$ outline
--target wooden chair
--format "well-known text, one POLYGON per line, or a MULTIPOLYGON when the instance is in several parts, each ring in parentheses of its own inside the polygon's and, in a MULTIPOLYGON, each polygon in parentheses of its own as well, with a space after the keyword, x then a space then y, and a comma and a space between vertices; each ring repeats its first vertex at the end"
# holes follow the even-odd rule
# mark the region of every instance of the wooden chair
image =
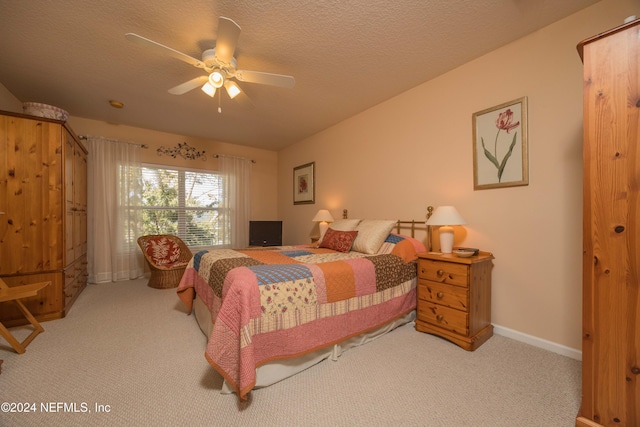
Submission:
POLYGON ((10 287, 0 277, 0 302, 4 302, 13 301, 24 315, 34 329, 28 337, 21 342, 17 340, 0 321, 0 333, 15 350, 19 354, 26 352, 26 346, 40 333, 45 331, 32 314, 20 300, 21 299, 34 296, 43 288, 51 284, 50 281, 21 285, 10 287))
POLYGON ((164 289, 177 287, 180 281, 188 263, 192 257, 192 253, 185 243, 179 237, 172 235, 146 235, 138 238, 137 242, 151 270, 151 276, 147 286, 154 288, 164 289))

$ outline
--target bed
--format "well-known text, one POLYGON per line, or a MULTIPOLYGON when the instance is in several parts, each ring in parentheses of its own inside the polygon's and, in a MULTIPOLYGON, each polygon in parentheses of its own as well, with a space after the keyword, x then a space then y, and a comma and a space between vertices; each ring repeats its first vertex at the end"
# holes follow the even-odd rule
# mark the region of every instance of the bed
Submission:
POLYGON ((425 245, 412 236, 416 221, 412 221, 411 236, 400 234, 401 221, 343 219, 333 223, 319 244, 267 248, 221 249, 197 252, 190 261, 176 292, 190 314, 193 311, 200 327, 208 337, 204 358, 224 377, 223 392, 234 392, 244 401, 252 389, 269 385, 288 377, 327 358, 336 359, 344 350, 361 345, 415 318, 416 296, 417 254, 426 250, 425 245))

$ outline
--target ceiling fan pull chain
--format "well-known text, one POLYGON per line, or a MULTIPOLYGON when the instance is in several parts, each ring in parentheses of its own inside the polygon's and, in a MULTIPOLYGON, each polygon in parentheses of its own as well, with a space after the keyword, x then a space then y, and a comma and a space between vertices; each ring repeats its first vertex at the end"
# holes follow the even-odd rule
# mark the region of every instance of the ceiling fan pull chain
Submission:
POLYGON ((221 91, 218 91, 218 95, 219 103, 218 108, 218 112, 220 115, 222 111, 221 108, 221 91))

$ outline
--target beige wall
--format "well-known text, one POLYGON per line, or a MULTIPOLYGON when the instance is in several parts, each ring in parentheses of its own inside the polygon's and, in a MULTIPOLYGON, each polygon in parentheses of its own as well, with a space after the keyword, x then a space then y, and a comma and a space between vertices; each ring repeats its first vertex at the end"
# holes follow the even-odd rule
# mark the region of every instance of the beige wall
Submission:
POLYGON ((22 102, 17 99, 12 93, 7 90, 5 86, 0 83, 0 110, 14 112, 19 113, 23 113, 22 106, 22 102))
POLYGON ((218 170, 218 160, 212 155, 217 154, 223 154, 249 158, 257 161, 252 167, 251 189, 252 193, 251 204, 251 218, 258 220, 269 220, 278 219, 277 212, 277 152, 268 150, 251 148, 217 141, 212 141, 179 135, 120 125, 76 117, 70 117, 69 124, 78 135, 89 135, 126 140, 148 145, 148 149, 142 151, 142 161, 148 163, 211 170, 218 170), (205 151, 206 161, 201 158, 195 160, 185 159, 179 156, 175 159, 166 155, 159 155, 157 151, 159 147, 172 148, 184 142, 198 151, 205 151))
POLYGON ((314 231, 311 220, 318 209, 327 208, 338 218, 343 208, 349 208, 351 218, 423 219, 428 205, 455 205, 469 224, 456 229, 456 244, 481 248, 494 253, 492 316, 495 325, 557 344, 576 354, 581 348, 582 95, 582 65, 576 50, 577 42, 620 24, 627 16, 640 13, 636 0, 606 0, 408 91, 280 152, 279 161, 279 215, 285 222, 284 243, 305 242, 314 231), (472 123, 473 113, 524 96, 528 96, 529 186, 473 191, 472 123), (292 205, 292 168, 308 162, 316 162, 316 203, 312 205, 292 205))

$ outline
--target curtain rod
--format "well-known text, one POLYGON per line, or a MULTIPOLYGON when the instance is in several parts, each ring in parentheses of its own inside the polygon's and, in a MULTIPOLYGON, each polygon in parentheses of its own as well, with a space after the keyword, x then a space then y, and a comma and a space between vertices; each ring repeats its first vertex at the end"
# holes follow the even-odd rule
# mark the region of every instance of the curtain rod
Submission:
MULTIPOLYGON (((113 139, 112 138, 96 137, 98 138, 105 139, 110 141, 126 143, 126 144, 135 145, 139 146, 144 149, 148 149, 149 147, 148 145, 144 144, 142 144, 130 141, 113 139)), ((83 135, 78 135, 79 139, 83 140, 87 140, 89 136, 83 135)))
POLYGON ((224 157, 240 159, 249 161, 254 164, 257 163, 256 160, 246 158, 242 157, 226 155, 222 154, 216 154, 212 156, 215 158, 224 157))

